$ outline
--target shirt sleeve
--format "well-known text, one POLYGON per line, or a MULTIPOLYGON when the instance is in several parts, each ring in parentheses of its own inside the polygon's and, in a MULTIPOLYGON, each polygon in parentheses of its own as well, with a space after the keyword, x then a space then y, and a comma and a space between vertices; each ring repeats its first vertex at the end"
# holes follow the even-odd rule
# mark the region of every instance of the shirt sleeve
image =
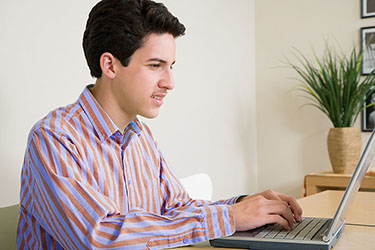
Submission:
POLYGON ((207 205, 205 201, 196 201, 190 199, 162 157, 161 183, 165 201, 163 213, 157 214, 137 209, 130 210, 125 214, 118 208, 110 198, 102 194, 94 184, 87 182, 85 176, 90 174, 80 154, 67 135, 43 129, 37 129, 31 136, 26 153, 24 170, 27 176, 29 190, 26 195, 30 195, 23 207, 29 211, 38 224, 66 249, 157 249, 184 245, 234 233, 234 219, 231 206, 223 202, 207 205))
MULTIPOLYGON (((197 200, 191 199, 170 167, 160 151, 161 173, 161 184, 165 202, 164 207, 165 211, 164 212, 167 217, 172 215, 177 218, 186 216, 186 212, 192 212, 197 214, 201 217, 201 221, 205 234, 202 239, 195 239, 194 235, 185 235, 175 239, 172 243, 170 238, 168 240, 168 246, 180 245, 177 243, 182 240, 185 244, 198 242, 198 241, 221 237, 233 234, 235 230, 234 218, 231 204, 235 203, 238 197, 237 196, 226 200, 222 200, 215 202, 204 200, 197 200), (181 239, 185 236, 185 240, 181 239), (169 245, 174 242, 176 244, 169 245)), ((182 227, 190 227, 194 230, 195 225, 190 223, 187 221, 182 227)), ((150 242, 152 244, 161 243, 164 239, 157 239, 150 242)))

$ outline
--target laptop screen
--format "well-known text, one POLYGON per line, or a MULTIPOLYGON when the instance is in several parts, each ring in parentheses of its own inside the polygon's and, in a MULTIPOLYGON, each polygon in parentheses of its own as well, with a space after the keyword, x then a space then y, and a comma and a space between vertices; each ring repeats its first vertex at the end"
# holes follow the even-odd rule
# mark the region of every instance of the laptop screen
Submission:
POLYGON ((369 139, 360 159, 350 181, 334 217, 329 231, 323 238, 324 241, 328 241, 334 236, 336 232, 339 228, 341 224, 345 221, 346 215, 354 198, 360 187, 362 181, 369 167, 373 161, 375 155, 375 151, 374 144, 375 139, 374 135, 375 129, 374 129, 369 139))

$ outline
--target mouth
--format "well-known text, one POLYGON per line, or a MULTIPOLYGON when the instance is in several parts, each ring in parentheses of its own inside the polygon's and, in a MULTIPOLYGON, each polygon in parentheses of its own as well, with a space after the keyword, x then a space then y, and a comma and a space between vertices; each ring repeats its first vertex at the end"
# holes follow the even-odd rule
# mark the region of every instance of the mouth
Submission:
POLYGON ((163 100, 166 95, 167 94, 161 93, 157 93, 159 94, 155 94, 151 96, 152 99, 156 105, 161 106, 163 104, 163 100))
POLYGON ((153 99, 161 100, 164 98, 160 96, 156 96, 154 95, 150 97, 154 98, 153 99))

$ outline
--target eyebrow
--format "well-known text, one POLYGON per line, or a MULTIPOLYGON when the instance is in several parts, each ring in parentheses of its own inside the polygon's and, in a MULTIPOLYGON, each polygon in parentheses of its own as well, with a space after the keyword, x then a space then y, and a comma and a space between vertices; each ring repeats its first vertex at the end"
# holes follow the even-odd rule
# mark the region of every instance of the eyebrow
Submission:
MULTIPOLYGON (((149 59, 145 62, 149 62, 156 61, 162 63, 167 64, 167 61, 164 60, 159 58, 151 58, 149 59)), ((175 63, 175 61, 173 61, 171 65, 174 65, 175 63)))

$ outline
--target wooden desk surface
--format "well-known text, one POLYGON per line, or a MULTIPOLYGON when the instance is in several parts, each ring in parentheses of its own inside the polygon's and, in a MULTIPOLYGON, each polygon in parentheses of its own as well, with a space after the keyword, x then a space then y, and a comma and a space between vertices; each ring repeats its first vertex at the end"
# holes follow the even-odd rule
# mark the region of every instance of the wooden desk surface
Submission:
MULTIPOLYGON (((351 208, 348 213, 347 219, 347 223, 362 224, 365 226, 360 226, 346 225, 342 236, 334 248, 334 250, 375 250, 375 192, 359 192, 356 196, 351 208)), ((333 217, 339 203, 344 192, 342 191, 326 191, 300 199, 299 200, 304 212, 302 216, 327 217, 333 217)), ((210 247, 208 242, 203 242, 192 246, 177 248, 183 250, 195 250, 232 249, 236 248, 216 248, 210 247)))
MULTIPOLYGON (((329 190, 309 196, 299 199, 299 202, 303 209, 303 216, 308 217, 310 216, 328 218, 333 217, 344 193, 343 191, 336 191, 329 190)), ((375 226, 375 192, 358 192, 349 211, 346 219, 348 224, 360 224, 372 226, 375 226)))

